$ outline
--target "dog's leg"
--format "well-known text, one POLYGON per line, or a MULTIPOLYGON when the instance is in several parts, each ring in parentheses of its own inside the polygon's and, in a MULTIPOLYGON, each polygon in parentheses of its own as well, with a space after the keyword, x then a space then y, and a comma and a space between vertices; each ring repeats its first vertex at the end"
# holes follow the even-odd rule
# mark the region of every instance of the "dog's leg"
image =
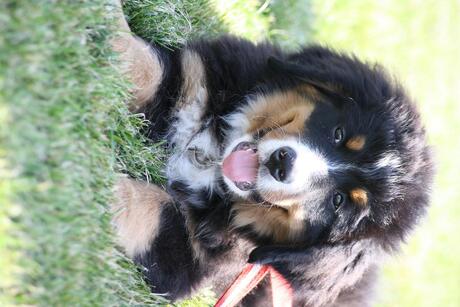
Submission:
POLYGON ((180 51, 179 57, 180 61, 181 85, 178 98, 175 107, 173 115, 174 121, 171 126, 170 141, 173 146, 174 151, 168 162, 167 171, 167 176, 170 183, 177 181, 181 181, 187 184, 192 190, 205 189, 209 188, 215 184, 214 176, 215 170, 213 162, 217 160, 219 153, 219 148, 218 143, 212 131, 208 127, 210 119, 205 118, 206 112, 208 108, 208 93, 205 61, 199 53, 191 48, 186 48, 180 51))
POLYGON ((119 180, 115 186, 115 201, 112 207, 113 217, 112 219, 119 243, 123 248, 128 256, 141 268, 144 275, 153 292, 164 295, 167 299, 175 300, 190 295, 194 288, 198 286, 203 277, 199 263, 194 256, 190 241, 190 236, 184 216, 167 193, 157 186, 149 183, 136 181, 132 179, 123 178, 119 180))
POLYGON ((175 107, 175 116, 177 120, 174 125, 175 134, 172 140, 178 150, 184 150, 190 142, 193 136, 201 129, 203 124, 202 119, 204 113, 206 109, 208 94, 206 86, 206 77, 204 64, 199 54, 191 49, 185 48, 181 53, 180 58, 182 82, 179 97, 175 107))
POLYGON ((115 8, 115 17, 117 20, 118 32, 115 38, 111 40, 112 49, 119 54, 120 68, 122 73, 126 75, 133 85, 133 94, 134 98, 130 105, 130 111, 136 111, 143 107, 145 103, 155 95, 162 80, 164 70, 157 51, 141 39, 132 34, 124 16, 120 2, 116 0, 117 4, 115 8))
POLYGON ((144 182, 137 181, 132 179, 123 178, 118 180, 115 186, 115 199, 111 209, 113 214, 112 222, 116 231, 118 242, 124 249, 129 257, 141 256, 150 249, 151 244, 158 234, 160 223, 160 217, 164 207, 171 204, 171 199, 169 195, 158 186, 144 182))

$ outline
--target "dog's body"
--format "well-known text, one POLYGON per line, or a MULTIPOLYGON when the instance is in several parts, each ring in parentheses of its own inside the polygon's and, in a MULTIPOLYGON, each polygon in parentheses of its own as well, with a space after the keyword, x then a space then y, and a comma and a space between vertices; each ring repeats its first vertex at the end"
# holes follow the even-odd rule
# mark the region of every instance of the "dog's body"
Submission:
MULTIPOLYGON (((431 181, 432 163, 418 114, 403 91, 377 66, 369 66, 353 58, 315 45, 294 53, 285 53, 271 44, 255 44, 232 37, 224 37, 211 41, 195 41, 180 49, 171 51, 149 45, 131 35, 125 26, 126 32, 114 41, 114 49, 119 52, 124 68, 136 87, 131 109, 145 114, 152 124, 146 133, 153 141, 165 140, 172 153, 167 166, 167 192, 153 185, 124 179, 118 183, 114 222, 122 245, 129 256, 145 268, 145 274, 155 293, 167 293, 172 300, 189 296, 194 290, 210 285, 220 294, 247 262, 269 263, 289 280, 294 290, 295 306, 366 305, 369 300, 377 267, 382 256, 396 249, 426 208, 431 181)), ((263 284, 241 303, 251 306, 265 306, 271 285, 263 284)))

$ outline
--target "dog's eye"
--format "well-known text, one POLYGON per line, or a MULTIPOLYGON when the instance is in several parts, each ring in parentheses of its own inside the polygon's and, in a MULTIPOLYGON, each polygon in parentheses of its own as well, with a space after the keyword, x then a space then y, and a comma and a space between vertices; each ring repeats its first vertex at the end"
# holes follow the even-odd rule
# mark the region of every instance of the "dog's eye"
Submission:
POLYGON ((344 201, 344 197, 341 193, 337 192, 335 192, 332 199, 335 210, 338 210, 340 206, 341 206, 344 201))
POLYGON ((343 141, 344 137, 344 129, 342 127, 338 127, 334 129, 333 136, 334 142, 335 144, 339 144, 343 141))

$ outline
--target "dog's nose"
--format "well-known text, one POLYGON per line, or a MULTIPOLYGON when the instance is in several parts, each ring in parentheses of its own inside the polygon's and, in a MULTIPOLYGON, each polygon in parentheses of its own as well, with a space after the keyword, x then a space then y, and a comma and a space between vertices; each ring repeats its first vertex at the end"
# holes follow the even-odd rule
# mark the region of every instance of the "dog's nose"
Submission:
POLYGON ((292 170, 294 162, 297 156, 295 150, 290 147, 282 147, 272 153, 266 165, 270 173, 277 181, 281 182, 285 182, 289 176, 292 170))

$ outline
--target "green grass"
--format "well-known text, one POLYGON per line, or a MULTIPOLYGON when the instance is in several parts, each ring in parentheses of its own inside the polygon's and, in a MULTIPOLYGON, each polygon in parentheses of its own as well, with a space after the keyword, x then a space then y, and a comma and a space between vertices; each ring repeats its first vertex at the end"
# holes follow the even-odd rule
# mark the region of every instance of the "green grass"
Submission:
POLYGON ((0 302, 44 306, 153 304, 161 300, 152 295, 130 261, 115 249, 110 229, 107 207, 111 197, 111 187, 115 171, 126 171, 139 177, 155 178, 159 176, 158 149, 146 145, 138 133, 143 120, 127 113, 124 102, 127 98, 127 86, 110 62, 115 60, 105 43, 111 31, 105 1, 5 1, 0 4, 0 26, 3 30, 0 47, 1 107, 3 120, 1 184, 0 197, 2 201, 0 253, 2 260, 0 302))
MULTIPOLYGON (((113 242, 107 209, 111 196, 110 191, 116 172, 125 172, 134 177, 156 182, 163 181, 160 171, 163 153, 139 134, 144 119, 127 112, 124 103, 128 98, 128 87, 114 67, 115 57, 106 46, 112 32, 108 1, 43 1, 7 0, 0 3, 0 181, 0 305, 84 306, 105 305, 159 305, 162 299, 151 295, 132 263, 121 254, 113 242)), ((429 217, 411 240, 401 256, 389 261, 385 269, 379 306, 458 306, 460 301, 460 265, 457 259, 460 254, 460 211, 455 203, 460 197, 458 179, 460 145, 458 141, 460 108, 456 100, 460 93, 460 59, 460 28, 455 24, 460 18, 460 3, 454 1, 366 1, 275 0, 271 1, 217 0, 128 0, 125 6, 131 26, 138 34, 166 47, 179 45, 196 36, 214 36, 222 32, 229 32, 258 41, 269 38, 291 48, 313 40, 354 52, 365 58, 382 62, 400 76, 420 103, 431 141, 436 148, 439 164, 433 203, 429 217)), ((211 304, 213 295, 207 291, 204 296, 184 302, 181 306, 205 306, 211 304)))
MULTIPOLYGON (((139 131, 145 123, 141 116, 129 114, 124 103, 129 99, 128 90, 129 86, 115 69, 116 58, 109 49, 107 43, 113 33, 110 1, 15 1, 3 1, 0 5, 0 96, 1 135, 0 142, 0 265, 0 304, 55 306, 157 305, 165 302, 159 297, 152 295, 133 265, 115 246, 109 222, 108 205, 112 196, 111 189, 116 172, 125 172, 134 177, 161 183, 162 153, 155 144, 151 144, 140 135, 139 131)), ((153 35, 156 42, 166 46, 175 46, 196 35, 219 33, 223 28, 221 20, 207 1, 185 1, 128 1, 126 9, 133 27, 141 35, 153 35)), ((205 299, 195 299, 183 305, 208 304, 212 296, 207 294, 205 299)))
POLYGON ((182 45, 188 40, 193 38, 202 36, 211 37, 223 32, 225 28, 215 9, 208 0, 195 0, 175 1, 153 0, 133 0, 129 1, 125 1, 124 10, 132 31, 146 40, 156 43, 165 47, 170 47, 182 45))
POLYGON ((312 4, 310 0, 273 0, 267 10, 271 17, 272 22, 270 32, 270 38, 286 48, 295 49, 303 45, 310 43, 313 39, 313 26, 315 19, 312 8, 312 4))

